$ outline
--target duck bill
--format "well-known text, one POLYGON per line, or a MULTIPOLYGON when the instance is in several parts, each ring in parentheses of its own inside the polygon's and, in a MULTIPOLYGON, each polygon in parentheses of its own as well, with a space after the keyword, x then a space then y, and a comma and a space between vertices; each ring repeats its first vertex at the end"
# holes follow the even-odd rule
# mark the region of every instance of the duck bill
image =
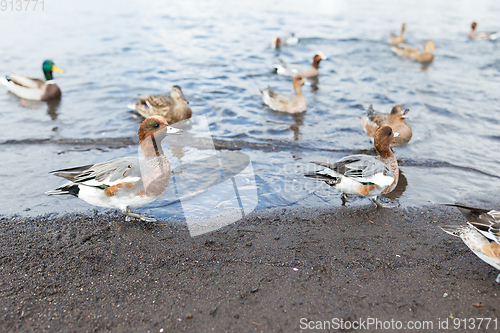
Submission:
POLYGON ((166 134, 181 134, 183 131, 184 130, 176 128, 169 126, 167 126, 166 129, 166 134))
POLYGON ((399 137, 400 134, 398 132, 394 132, 393 137, 394 138, 399 137))
POLYGON ((52 71, 59 72, 59 73, 63 73, 65 72, 54 64, 52 67, 52 71))
POLYGON ((407 115, 410 110, 408 109, 407 109, 402 113, 401 118, 405 119, 408 118, 408 115, 407 115))
POLYGON ((189 103, 186 99, 182 98, 181 101, 181 102, 185 104, 189 104, 189 103))

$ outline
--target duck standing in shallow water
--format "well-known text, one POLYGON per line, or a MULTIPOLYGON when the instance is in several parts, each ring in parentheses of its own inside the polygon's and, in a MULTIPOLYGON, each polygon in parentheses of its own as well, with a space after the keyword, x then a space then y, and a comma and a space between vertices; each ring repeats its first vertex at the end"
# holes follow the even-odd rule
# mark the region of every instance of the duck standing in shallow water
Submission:
POLYGON ((170 124, 185 120, 191 118, 192 112, 188 105, 189 103, 185 98, 179 85, 174 85, 171 90, 170 96, 166 95, 139 95, 139 102, 127 106, 131 109, 136 110, 142 117, 147 118, 153 116, 161 116, 170 124))
POLYGON ((263 99, 263 102, 273 110, 278 111, 290 113, 299 113, 303 112, 307 110, 307 105, 306 100, 302 92, 302 87, 307 79, 301 75, 297 75, 293 81, 295 96, 289 95, 274 91, 270 86, 266 89, 258 89, 263 99))
POLYGON ((31 78, 15 74, 10 74, 0 80, 0 82, 7 86, 9 91, 19 97, 28 100, 38 100, 45 101, 62 97, 61 96, 61 91, 54 80, 52 75, 53 71, 63 73, 63 70, 59 68, 50 60, 45 60, 42 66, 45 78, 45 82, 41 79, 31 78))
MULTIPOLYGON (((470 207, 459 204, 452 204, 448 206, 453 206, 458 208, 468 221, 468 226, 447 226, 441 227, 442 230, 454 236, 460 237, 469 248, 481 259, 495 268, 500 270, 500 211, 490 210, 470 207)), ((496 279, 496 283, 500 283, 500 273, 496 279)))
POLYGON ((498 39, 499 32, 476 32, 475 30, 477 26, 477 23, 473 21, 472 23, 471 21, 471 31, 467 34, 468 38, 473 39, 487 39, 494 40, 498 39))
POLYGON ((399 147, 408 143, 412 136, 412 129, 406 122, 407 114, 410 109, 404 109, 400 104, 393 107, 389 115, 380 113, 374 110, 371 104, 368 110, 367 109, 366 115, 361 118, 362 124, 365 131, 368 135, 373 138, 379 126, 386 124, 390 125, 393 130, 399 134, 399 136, 393 138, 389 147, 399 147))
POLYGON ((401 29, 401 31, 399 35, 395 35, 394 33, 391 33, 388 39, 388 42, 392 45, 402 44, 406 42, 405 41, 403 37, 404 29, 405 31, 406 24, 403 23, 401 29))
POLYGON ((130 157, 118 158, 107 162, 53 171, 52 173, 69 181, 56 189, 45 193, 51 195, 71 194, 95 206, 118 209, 125 215, 127 221, 131 217, 152 223, 155 219, 145 217, 131 212, 131 208, 135 208, 147 205, 156 200, 168 187, 170 178, 170 164, 161 147, 161 141, 167 134, 180 133, 181 130, 170 127, 163 118, 155 116, 145 119, 138 130, 139 142, 143 157, 130 157))
POLYGON ((401 57, 405 56, 415 61, 422 63, 429 63, 433 61, 435 55, 430 51, 437 51, 437 48, 432 40, 427 40, 424 44, 423 50, 419 50, 419 49, 405 44, 401 44, 391 47, 392 51, 397 55, 401 57))
POLYGON ((332 164, 323 162, 310 162, 326 167, 324 169, 305 174, 306 177, 324 181, 331 186, 343 193, 343 202, 345 202, 345 195, 357 195, 364 196, 369 198, 380 207, 383 205, 376 199, 378 195, 389 193, 396 187, 399 177, 399 170, 396 158, 390 148, 390 143, 394 136, 398 136, 389 125, 382 125, 376 132, 374 140, 374 145, 379 156, 364 155, 360 154, 347 156, 332 164))
POLYGON ((319 64, 321 60, 326 60, 327 58, 322 52, 318 52, 313 58, 313 62, 311 67, 305 67, 292 64, 288 64, 280 60, 279 64, 275 64, 275 70, 277 74, 281 75, 294 77, 299 74, 307 78, 311 78, 319 76, 319 64))

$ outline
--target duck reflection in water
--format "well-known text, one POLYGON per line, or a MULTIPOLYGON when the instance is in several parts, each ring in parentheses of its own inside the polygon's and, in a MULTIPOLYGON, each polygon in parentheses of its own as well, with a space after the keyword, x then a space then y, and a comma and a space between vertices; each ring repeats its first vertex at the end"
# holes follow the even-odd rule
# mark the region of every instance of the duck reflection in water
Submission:
POLYGON ((46 101, 47 105, 47 112, 51 119, 52 120, 56 120, 58 116, 57 111, 59 107, 61 101, 60 97, 59 99, 54 99, 46 101))

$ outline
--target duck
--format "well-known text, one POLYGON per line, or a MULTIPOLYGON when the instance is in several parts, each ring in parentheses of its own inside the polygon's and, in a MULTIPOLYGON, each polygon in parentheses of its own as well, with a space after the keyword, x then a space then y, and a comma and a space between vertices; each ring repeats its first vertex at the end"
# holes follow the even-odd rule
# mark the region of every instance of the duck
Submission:
POLYGON ((434 54, 431 52, 432 50, 437 51, 437 48, 432 40, 425 41, 423 51, 419 50, 418 48, 412 47, 406 44, 401 44, 394 46, 391 48, 394 53, 400 57, 405 56, 417 62, 424 63, 428 63, 432 62, 434 58, 434 54))
POLYGON ((374 145, 377 152, 378 156, 359 154, 347 156, 333 163, 327 163, 314 161, 310 162, 326 168, 304 174, 305 177, 323 181, 337 190, 342 193, 342 201, 345 202, 346 195, 356 195, 366 197, 370 199, 379 207, 384 207, 377 199, 378 195, 390 193, 397 185, 399 177, 399 170, 397 160, 390 147, 393 137, 397 137, 399 134, 393 131, 390 125, 383 125, 377 129, 374 139, 374 145))
POLYGON ((498 39, 498 32, 476 32, 475 30, 477 26, 477 23, 473 21, 472 23, 471 21, 471 30, 467 35, 469 39, 487 39, 494 40, 498 39))
POLYGON ((68 182, 51 191, 46 192, 47 195, 73 195, 92 205, 108 208, 119 209, 126 217, 126 221, 135 218, 147 222, 155 222, 155 219, 132 213, 130 209, 141 207, 149 204, 156 200, 168 187, 170 179, 170 164, 161 147, 161 141, 169 134, 180 133, 182 130, 171 127, 164 118, 157 116, 152 116, 143 121, 138 131, 139 144, 143 157, 123 157, 100 163, 52 171, 55 176, 65 178, 68 182))
POLYGON ((403 146, 409 142, 412 136, 412 130, 406 120, 409 109, 405 109, 400 105, 394 106, 389 114, 385 114, 375 111, 371 104, 365 115, 361 119, 363 127, 368 136, 373 138, 378 127, 385 124, 389 124, 395 132, 399 133, 398 137, 393 138, 390 144, 391 148, 403 146))
POLYGON ((306 81, 305 77, 301 75, 296 75, 293 80, 293 84, 295 93, 295 96, 277 92, 269 86, 267 89, 258 89, 261 95, 264 103, 274 111, 278 111, 285 112, 293 114, 304 112, 307 110, 307 103, 305 98, 302 92, 302 87, 306 81))
POLYGON ((290 36, 284 37, 275 37, 273 38, 271 43, 271 47, 275 47, 273 48, 278 49, 282 46, 292 46, 296 45, 299 41, 299 40, 295 35, 294 33, 291 33, 290 36))
POLYGON ((275 69, 276 73, 281 75, 294 77, 299 74, 307 78, 311 78, 319 76, 319 64, 321 60, 325 60, 328 58, 321 52, 317 52, 313 58, 313 62, 311 67, 305 67, 292 64, 289 64, 279 59, 279 63, 275 64, 275 69))
MULTIPOLYGON (((470 207, 462 204, 447 204, 447 206, 453 206, 458 208, 468 221, 466 226, 445 226, 439 227, 444 231, 454 236, 460 237, 467 246, 482 260, 499 270, 500 270, 500 211, 470 207)), ((500 283, 500 273, 496 279, 496 283, 500 283)))
POLYGON ((403 35, 406 25, 407 24, 403 23, 401 29, 401 30, 399 35, 395 35, 394 33, 391 33, 388 39, 389 44, 394 45, 402 44, 406 42, 405 41, 403 37, 403 35))
POLYGON ((63 73, 64 71, 55 65, 53 61, 49 60, 44 60, 42 67, 46 81, 40 80, 42 79, 30 78, 15 74, 10 74, 1 79, 0 82, 5 85, 10 92, 19 97, 26 100, 34 100, 45 101, 60 98, 62 94, 53 77, 52 73, 55 72, 63 73))
POLYGON ((184 97, 181 87, 177 85, 174 85, 171 90, 170 95, 139 95, 137 103, 128 105, 129 108, 138 112, 142 117, 147 118, 153 116, 161 116, 170 124, 172 124, 191 118, 192 114, 192 110, 186 105, 190 103, 184 97))

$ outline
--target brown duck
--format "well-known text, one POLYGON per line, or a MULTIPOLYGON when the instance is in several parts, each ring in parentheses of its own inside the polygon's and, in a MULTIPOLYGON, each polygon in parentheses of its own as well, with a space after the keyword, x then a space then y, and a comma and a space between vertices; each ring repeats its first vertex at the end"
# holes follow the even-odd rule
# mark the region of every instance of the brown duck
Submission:
POLYGON ((362 124, 365 131, 369 136, 373 138, 379 126, 386 124, 390 125, 395 132, 399 133, 399 137, 394 137, 391 142, 390 147, 399 147, 408 143, 412 136, 412 130, 405 120, 410 109, 403 110, 405 109, 400 105, 394 106, 389 114, 380 113, 374 110, 371 105, 367 111, 366 115, 361 118, 362 124))
POLYGON ((174 85, 171 90, 170 96, 166 95, 139 95, 139 102, 129 105, 128 107, 136 111, 145 118, 153 116, 161 116, 170 124, 191 118, 192 113, 191 109, 186 105, 190 103, 185 98, 181 89, 178 85, 174 85))
POLYGON ((392 51, 397 55, 402 57, 404 56, 421 63, 429 63, 433 61, 434 55, 431 51, 437 51, 437 48, 432 40, 427 40, 424 44, 424 49, 420 50, 417 48, 404 44, 400 44, 392 47, 392 51))

